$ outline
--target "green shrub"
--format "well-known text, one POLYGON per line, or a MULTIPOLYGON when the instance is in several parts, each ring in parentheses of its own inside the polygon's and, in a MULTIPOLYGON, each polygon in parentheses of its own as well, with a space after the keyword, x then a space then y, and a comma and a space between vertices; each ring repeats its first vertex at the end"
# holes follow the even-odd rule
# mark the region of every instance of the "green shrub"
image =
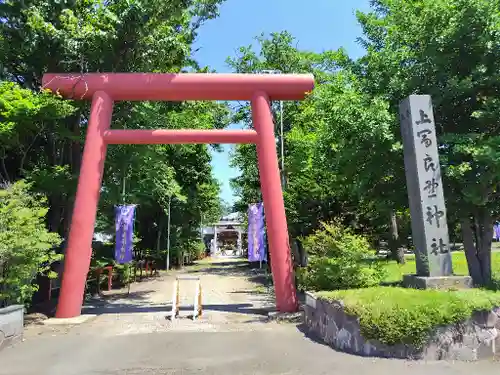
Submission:
MULTIPOLYGON (((44 197, 29 193, 30 185, 21 180, 0 190, 0 307, 18 303, 23 304, 28 302, 38 287, 33 281, 37 274, 48 271, 51 263, 63 257, 55 253, 54 247, 60 244, 61 240, 58 234, 48 232, 45 226, 44 221, 47 210, 44 197)), ((51 272, 48 277, 56 277, 55 273, 51 272)))
POLYGON ((383 267, 373 260, 375 256, 375 252, 364 237, 355 234, 338 223, 323 223, 321 229, 303 239, 302 242, 309 259, 307 267, 299 268, 297 272, 297 280, 300 288, 310 290, 329 290, 367 287, 376 285, 380 283, 384 275, 383 267))
POLYGON ((188 251, 190 255, 192 260, 197 260, 202 259, 205 253, 205 245, 203 241, 197 240, 191 240, 193 241, 189 241, 189 247, 188 251))
POLYGON ((133 276, 133 264, 131 263, 126 263, 124 264, 115 264, 114 266, 118 278, 118 282, 123 285, 127 285, 132 282, 133 276))
POLYGON ((394 345, 400 343, 411 344, 419 348, 427 342, 433 329, 438 326, 458 323, 471 317, 473 311, 490 311, 495 307, 500 305, 500 293, 475 289, 456 291, 421 290, 391 287, 374 287, 362 289, 322 292, 317 293, 317 297, 329 300, 342 300, 345 306, 346 313, 359 317, 362 335, 366 338, 378 340, 389 345, 394 345))
MULTIPOLYGON (((185 240, 178 244, 171 246, 170 251, 170 266, 174 266, 181 267, 185 266, 184 262, 187 255, 190 261, 202 259, 205 252, 205 247, 204 243, 200 240, 194 239, 196 240, 185 240)), ((163 266, 165 262, 167 255, 167 250, 163 249, 158 252, 159 256, 157 260, 159 266, 163 266)))
POLYGON ((99 243, 97 242, 92 244, 92 252, 90 268, 96 268, 103 267, 115 263, 114 260, 115 243, 99 243))

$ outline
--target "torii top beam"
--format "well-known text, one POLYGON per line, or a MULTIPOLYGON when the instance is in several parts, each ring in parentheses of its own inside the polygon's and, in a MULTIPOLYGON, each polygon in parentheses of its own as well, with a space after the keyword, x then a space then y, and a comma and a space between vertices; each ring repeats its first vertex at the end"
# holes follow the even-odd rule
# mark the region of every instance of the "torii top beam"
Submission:
POLYGON ((265 92, 270 100, 303 100, 307 92, 312 90, 314 86, 314 78, 312 74, 286 74, 280 75, 250 74, 185 73, 175 74, 153 73, 111 73, 67 74, 49 73, 43 75, 42 88, 58 92, 64 97, 79 100, 90 100, 95 92, 103 91, 110 95, 114 101, 173 101, 196 100, 251 100, 256 92, 265 92))

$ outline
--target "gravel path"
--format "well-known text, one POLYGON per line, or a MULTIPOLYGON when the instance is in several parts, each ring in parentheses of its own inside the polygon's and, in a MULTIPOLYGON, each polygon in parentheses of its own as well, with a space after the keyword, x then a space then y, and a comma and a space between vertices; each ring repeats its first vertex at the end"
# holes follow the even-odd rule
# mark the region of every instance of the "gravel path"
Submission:
MULTIPOLYGON (((181 273, 200 276, 203 288, 203 317, 195 322, 188 318, 192 308, 181 311, 181 316, 172 322, 170 316, 174 273, 132 285, 130 295, 126 296, 126 290, 114 291, 104 299, 87 305, 83 312, 96 315, 83 324, 72 326, 55 326, 35 325, 27 328, 24 342, 0 352, 0 375, 96 375, 111 374, 130 375, 141 374, 270 375, 274 374, 303 375, 335 374, 380 375, 399 373, 406 375, 497 375, 500 370, 500 363, 486 361, 474 363, 416 362, 358 357, 338 352, 309 338, 295 324, 281 324, 266 321, 267 311, 273 307, 273 299, 268 290, 254 280, 255 276, 243 262, 219 263, 194 266, 181 273)), ((194 287, 185 281, 181 290, 183 304, 193 305, 194 287)))
POLYGON ((105 292, 104 298, 90 301, 84 307, 83 314, 96 315, 84 324, 72 327, 58 326, 33 326, 26 330, 26 338, 46 333, 65 333, 71 331, 81 333, 97 332, 102 336, 124 335, 170 331, 207 331, 216 332, 240 330, 270 329, 267 323, 267 312, 274 307, 274 299, 268 289, 251 279, 263 278, 262 272, 251 271, 246 262, 239 260, 226 260, 224 261, 205 261, 181 271, 176 271, 140 282, 132 284, 128 295, 127 289, 115 290, 109 293, 105 292), (170 320, 174 282, 177 275, 199 276, 201 282, 203 311, 202 316, 195 321, 191 320, 195 291, 195 281, 182 280, 180 286, 181 308, 180 315, 175 321, 170 320))

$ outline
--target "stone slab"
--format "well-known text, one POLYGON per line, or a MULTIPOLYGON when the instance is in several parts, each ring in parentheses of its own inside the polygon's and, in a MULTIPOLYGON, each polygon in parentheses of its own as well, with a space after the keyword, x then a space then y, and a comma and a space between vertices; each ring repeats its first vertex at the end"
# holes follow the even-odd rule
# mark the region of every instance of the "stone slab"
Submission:
POLYGON ((22 340, 24 328, 24 305, 14 305, 4 308, 0 308, 0 350, 6 347, 14 344, 22 340))
POLYGON ((94 314, 83 314, 81 315, 76 317, 70 318, 50 318, 46 320, 43 321, 43 324, 52 326, 53 325, 76 325, 84 323, 96 317, 98 315, 94 314))
POLYGON ((306 305, 313 308, 316 308, 316 299, 314 295, 310 292, 305 292, 306 301, 306 305))
POLYGON ((406 180, 411 218, 412 238, 415 249, 417 274, 421 276, 448 276, 453 275, 452 262, 447 223, 445 201, 442 183, 438 144, 431 97, 427 95, 411 95, 400 103, 400 118, 406 180))
POLYGON ((425 289, 438 289, 442 290, 455 289, 468 289, 473 287, 472 277, 468 276, 430 276, 432 277, 413 275, 403 275, 403 286, 408 288, 425 289))
POLYGON ((12 346, 22 341, 23 339, 23 335, 19 335, 11 336, 5 338, 1 332, 0 333, 0 351, 4 349, 5 348, 12 346))
POLYGON ((290 313, 284 313, 276 311, 272 311, 268 313, 268 319, 272 321, 283 322, 297 323, 301 323, 303 321, 304 313, 303 311, 294 312, 290 313))

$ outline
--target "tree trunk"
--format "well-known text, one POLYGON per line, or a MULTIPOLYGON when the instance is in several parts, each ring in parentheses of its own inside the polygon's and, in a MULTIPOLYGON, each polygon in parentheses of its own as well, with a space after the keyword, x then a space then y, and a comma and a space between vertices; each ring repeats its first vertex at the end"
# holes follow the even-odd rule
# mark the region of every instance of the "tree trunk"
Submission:
MULTIPOLYGON (((68 162, 70 166, 71 173, 75 180, 74 185, 76 187, 79 175, 81 165, 82 149, 82 140, 78 139, 79 140, 71 140, 68 145, 68 162)), ((75 188, 74 193, 70 194, 66 202, 66 208, 64 217, 65 225, 65 232, 68 236, 71 223, 72 214, 76 195, 76 190, 75 188)), ((70 126, 71 131, 75 137, 80 137, 81 112, 79 111, 67 121, 71 121, 70 126)))
POLYGON ((491 249, 492 241, 493 221, 491 215, 486 209, 477 212, 472 221, 471 218, 461 218, 461 230, 463 239, 465 255, 466 257, 470 276, 472 277, 474 285, 481 286, 486 286, 490 285, 492 281, 491 268, 491 249))
POLYGON ((398 264, 405 264, 404 250, 401 245, 401 243, 398 232, 397 216, 395 210, 391 210, 390 217, 390 236, 389 247, 391 254, 392 259, 396 260, 398 264))
POLYGON ((61 222, 62 219, 61 214, 61 199, 59 194, 54 194, 48 197, 49 207, 47 218, 47 224, 49 231, 58 233, 61 235, 63 235, 60 230, 61 222))
POLYGON ((156 249, 157 256, 160 257, 161 245, 161 239, 163 227, 163 215, 159 214, 161 215, 159 221, 157 234, 156 249))

